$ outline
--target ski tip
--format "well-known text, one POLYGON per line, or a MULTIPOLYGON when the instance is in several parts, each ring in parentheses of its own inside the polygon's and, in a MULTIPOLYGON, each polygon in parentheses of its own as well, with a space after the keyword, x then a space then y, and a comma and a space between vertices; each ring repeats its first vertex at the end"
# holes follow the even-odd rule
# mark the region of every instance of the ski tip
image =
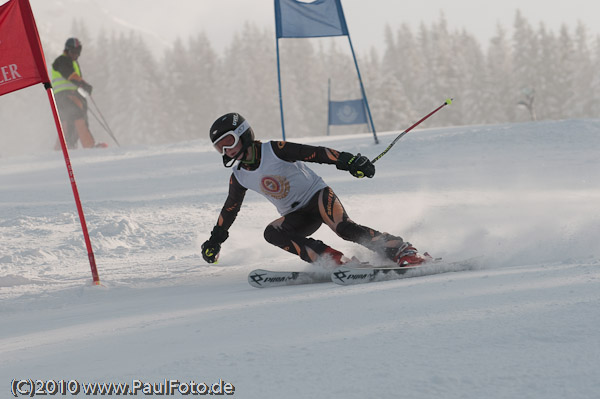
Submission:
POLYGON ((453 98, 448 98, 447 100, 446 98, 445 104, 449 105, 452 104, 453 98))

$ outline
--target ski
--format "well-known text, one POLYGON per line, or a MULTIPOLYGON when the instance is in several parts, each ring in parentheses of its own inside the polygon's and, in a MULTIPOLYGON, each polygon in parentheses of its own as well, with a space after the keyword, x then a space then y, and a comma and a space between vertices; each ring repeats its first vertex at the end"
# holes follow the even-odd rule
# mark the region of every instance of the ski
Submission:
POLYGON ((404 278, 429 275, 466 270, 471 270, 477 268, 479 257, 455 262, 445 262, 440 259, 436 259, 420 265, 399 267, 401 266, 386 266, 376 267, 364 266, 354 267, 340 266, 331 273, 331 280, 338 285, 350 285, 399 279, 404 278))
POLYGON ((352 266, 348 265, 339 267, 329 274, 324 271, 276 271, 261 269, 254 270, 248 274, 248 281, 251 286, 258 288, 265 288, 318 283, 333 282, 340 285, 350 285, 391 280, 465 270, 470 270, 478 268, 480 256, 455 262, 445 262, 440 258, 436 258, 423 264, 411 266, 384 265, 374 266, 366 262, 362 262, 352 266))
POLYGON ((263 288, 316 283, 331 282, 330 276, 326 272, 296 271, 273 271, 261 269, 256 269, 249 273, 248 277, 248 281, 251 286, 258 288, 263 288))
POLYGON ((400 278, 409 271, 416 268, 425 266, 417 265, 419 266, 391 267, 339 267, 331 273, 331 281, 340 285, 349 285, 380 281, 391 280, 400 278))

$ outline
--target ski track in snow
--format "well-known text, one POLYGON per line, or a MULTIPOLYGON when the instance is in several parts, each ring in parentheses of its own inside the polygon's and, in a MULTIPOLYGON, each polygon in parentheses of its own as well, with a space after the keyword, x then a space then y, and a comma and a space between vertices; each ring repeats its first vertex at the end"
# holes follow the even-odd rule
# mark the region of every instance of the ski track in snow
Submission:
MULTIPOLYGON (((596 150, 600 147, 600 120, 569 120, 531 123, 416 130, 407 135, 378 163, 375 179, 357 179, 330 166, 309 164, 335 189, 353 221, 405 237, 418 248, 450 261, 480 256, 479 268, 348 287, 328 283, 257 290, 246 284, 247 273, 256 268, 291 270, 318 269, 264 242, 263 228, 278 216, 273 206, 257 194, 249 192, 216 266, 203 263, 199 246, 208 237, 227 194, 228 171, 223 168, 219 156, 204 139, 172 145, 71 151, 71 157, 102 284, 93 287, 85 247, 62 155, 55 153, 0 159, 0 390, 7 390, 12 378, 77 379, 87 382, 131 382, 133 378, 155 383, 170 378, 211 382, 222 379, 236 386, 235 398, 369 397, 446 398, 593 398, 600 392, 600 207, 600 167, 596 150)), ((293 140, 376 156, 397 133, 379 134, 382 145, 374 146, 369 134, 293 140)), ((342 241, 324 226, 314 235, 350 256, 376 260, 364 247, 342 241)))

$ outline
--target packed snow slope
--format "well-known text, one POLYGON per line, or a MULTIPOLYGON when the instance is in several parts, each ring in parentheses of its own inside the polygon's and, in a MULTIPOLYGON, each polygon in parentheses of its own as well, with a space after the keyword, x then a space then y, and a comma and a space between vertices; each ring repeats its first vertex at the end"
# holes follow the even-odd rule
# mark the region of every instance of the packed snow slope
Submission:
MULTIPOLYGON (((247 273, 256 268, 299 270, 307 267, 301 260, 263 241, 263 228, 278 216, 273 206, 254 192, 248 194, 216 266, 203 263, 199 245, 207 239, 227 194, 229 173, 201 131, 197 141, 157 147, 134 147, 71 151, 71 157, 95 253, 102 286, 93 286, 83 238, 62 154, 51 152, 34 156, 0 159, 0 391, 7 398, 14 379, 118 383, 164 384, 164 380, 212 384, 221 380, 235 387, 233 398, 599 398, 600 380, 600 119, 414 130, 376 164, 374 179, 358 179, 329 165, 310 164, 338 194, 353 221, 405 237, 419 249, 450 260, 482 256, 478 269, 348 287, 329 283, 258 290, 247 285, 247 273)), ((295 140, 376 157, 397 134, 380 134, 377 146, 369 134, 295 140)), ((374 259, 366 249, 340 239, 324 226, 314 235, 350 256, 374 259)))

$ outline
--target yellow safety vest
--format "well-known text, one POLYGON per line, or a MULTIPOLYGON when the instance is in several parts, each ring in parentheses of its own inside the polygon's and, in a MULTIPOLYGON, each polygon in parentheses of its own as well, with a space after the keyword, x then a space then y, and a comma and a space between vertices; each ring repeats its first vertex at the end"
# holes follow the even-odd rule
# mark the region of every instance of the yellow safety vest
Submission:
MULTIPOLYGON (((51 75, 54 94, 64 91, 70 90, 71 91, 76 91, 78 88, 78 86, 62 76, 61 73, 52 68, 51 75)), ((75 61, 73 61, 73 67, 76 74, 81 77, 81 73, 80 71, 79 64, 75 61)))

